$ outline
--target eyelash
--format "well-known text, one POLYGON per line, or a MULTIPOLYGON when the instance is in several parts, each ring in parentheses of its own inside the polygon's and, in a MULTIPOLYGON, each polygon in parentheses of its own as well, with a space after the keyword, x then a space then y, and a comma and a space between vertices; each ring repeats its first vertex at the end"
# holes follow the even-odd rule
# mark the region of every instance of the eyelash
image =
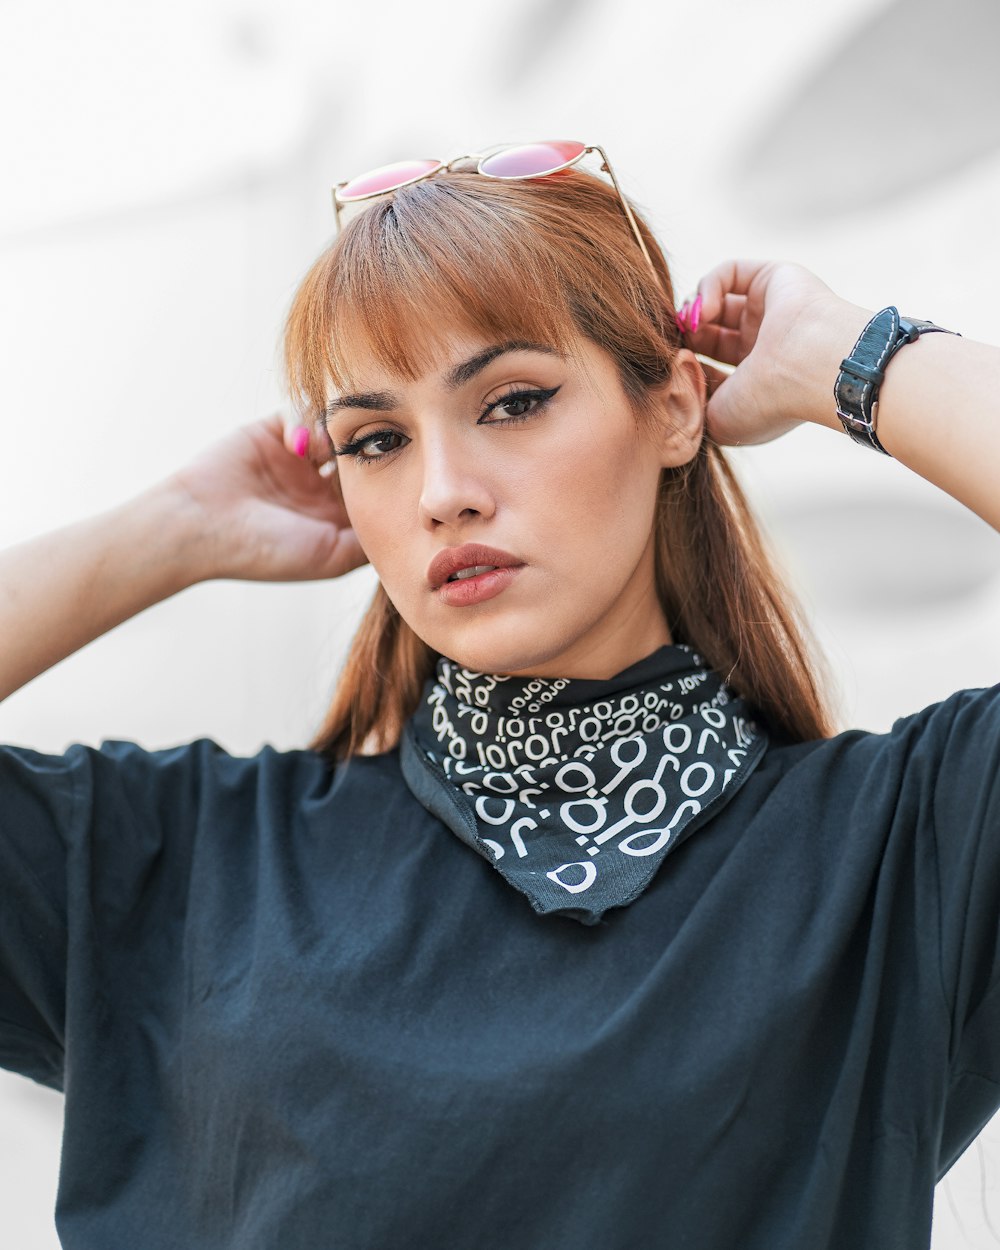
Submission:
MULTIPOLYGON (((540 412, 554 396, 560 387, 538 390, 513 389, 486 407, 480 417, 480 423, 485 416, 496 409, 519 400, 533 400, 538 402, 528 412, 499 419, 486 423, 495 426, 506 426, 521 423, 540 412)), ((402 448, 397 447, 375 456, 362 455, 363 448, 375 440, 389 436, 402 436, 395 430, 386 429, 374 431, 355 441, 333 448, 336 456, 350 456, 359 464, 369 464, 385 460, 402 448)))

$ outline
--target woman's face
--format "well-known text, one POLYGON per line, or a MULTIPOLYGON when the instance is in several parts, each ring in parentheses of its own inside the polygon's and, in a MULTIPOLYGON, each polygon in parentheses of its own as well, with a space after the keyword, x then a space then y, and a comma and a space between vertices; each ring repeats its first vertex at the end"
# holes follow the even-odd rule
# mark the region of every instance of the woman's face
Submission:
POLYGON ((434 650, 478 671, 523 675, 607 678, 671 641, 655 589, 653 522, 661 466, 684 463, 694 455, 700 441, 703 396, 699 389, 700 370, 690 352, 682 352, 671 383, 658 394, 663 421, 659 431, 635 421, 610 354, 581 337, 565 357, 542 345, 492 343, 457 332, 442 335, 425 371, 415 382, 387 373, 370 358, 354 364, 351 394, 332 395, 326 423, 335 449, 343 498, 356 534, 391 601, 412 630, 434 650), (454 580, 456 572, 497 567, 454 580))

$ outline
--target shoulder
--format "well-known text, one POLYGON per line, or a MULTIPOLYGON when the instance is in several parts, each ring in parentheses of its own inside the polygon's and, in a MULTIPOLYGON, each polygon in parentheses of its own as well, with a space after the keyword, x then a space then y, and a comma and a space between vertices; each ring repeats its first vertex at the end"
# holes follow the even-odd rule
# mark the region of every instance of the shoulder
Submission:
POLYGON ((972 747, 981 743, 988 748, 1000 733, 1000 683, 992 687, 959 690, 940 701, 896 719, 888 730, 879 732, 853 727, 828 738, 793 743, 772 732, 768 760, 770 767, 782 775, 800 770, 820 772, 857 771, 919 762, 959 742, 972 747))
POLYGON ((221 802, 238 799, 246 802, 272 804, 282 796, 300 800, 342 796, 360 789, 371 793, 388 792, 399 775, 398 751, 334 764, 310 748, 280 750, 266 743, 253 755, 233 754, 213 740, 206 738, 175 746, 150 750, 130 741, 106 740, 98 748, 72 747, 68 755, 78 754, 80 764, 98 785, 153 794, 159 790, 182 799, 221 802))
POLYGON ((934 704, 897 719, 885 733, 853 728, 829 738, 791 744, 775 737, 750 783, 747 798, 759 809, 800 825, 831 830, 837 837, 879 829, 888 836, 892 830, 939 829, 948 824, 983 828, 988 809, 1000 807, 1000 684, 989 688, 963 689, 934 704))
POLYGON ((252 755, 234 755, 212 739, 204 738, 173 746, 151 749, 133 741, 108 739, 98 745, 72 744, 61 754, 46 754, 24 746, 0 745, 0 796, 5 818, 0 825, 49 826, 65 841, 91 836, 116 838, 121 830, 194 828, 205 823, 255 825, 292 812, 298 805, 351 812, 363 801, 371 808, 372 801, 390 803, 403 786, 396 750, 334 766, 310 749, 279 750, 268 744, 252 755))

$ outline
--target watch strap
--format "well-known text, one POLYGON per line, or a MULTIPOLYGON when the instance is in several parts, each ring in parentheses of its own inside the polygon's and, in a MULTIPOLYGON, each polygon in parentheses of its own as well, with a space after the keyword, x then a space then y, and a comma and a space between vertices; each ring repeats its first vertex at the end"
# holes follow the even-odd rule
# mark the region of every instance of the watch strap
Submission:
POLYGON ((955 333, 928 321, 902 317, 893 305, 876 312, 862 331, 849 356, 843 360, 834 385, 837 414, 849 436, 858 443, 889 455, 878 439, 875 430, 878 394, 888 362, 901 347, 928 332, 955 333))

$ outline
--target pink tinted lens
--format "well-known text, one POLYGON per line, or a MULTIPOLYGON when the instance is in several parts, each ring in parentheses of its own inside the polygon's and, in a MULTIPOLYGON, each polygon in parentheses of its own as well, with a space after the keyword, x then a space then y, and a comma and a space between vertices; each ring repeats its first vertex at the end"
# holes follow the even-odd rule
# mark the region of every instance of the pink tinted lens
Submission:
POLYGON ((338 200, 344 202, 384 193, 392 190, 442 168, 442 162, 434 160, 410 160, 387 165, 374 169, 351 180, 337 191, 338 200))
POLYGON ((580 157, 586 150, 586 145, 576 141, 545 141, 508 148, 483 160, 479 168, 481 173, 498 178, 520 178, 545 175, 561 168, 580 157))

